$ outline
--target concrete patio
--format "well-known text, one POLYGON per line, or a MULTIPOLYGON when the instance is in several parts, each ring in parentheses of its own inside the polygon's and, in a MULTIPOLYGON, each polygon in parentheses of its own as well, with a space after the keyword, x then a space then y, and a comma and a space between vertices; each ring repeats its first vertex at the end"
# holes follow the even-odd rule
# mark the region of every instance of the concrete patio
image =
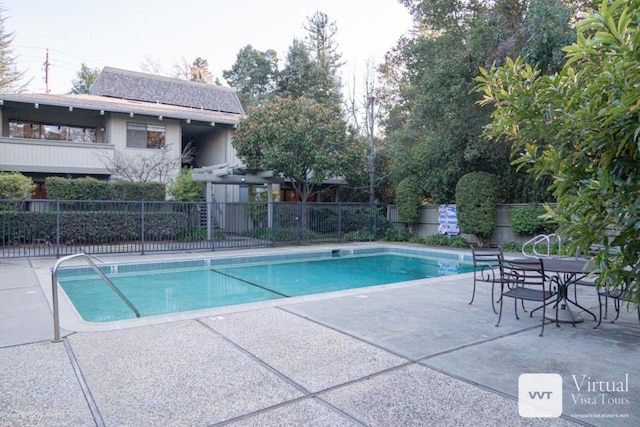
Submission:
MULTIPOLYGON (((245 305, 97 326, 74 323, 68 307, 62 307, 63 342, 53 343, 49 268, 56 262, 54 258, 0 259, 0 426, 160 426, 232 425, 237 426, 418 426, 577 425, 622 426, 640 425, 640 327, 636 311, 624 308, 617 323, 604 322, 597 330, 592 319, 579 324, 546 325, 544 338, 539 337, 540 313, 515 319, 512 302, 506 305, 500 327, 494 327, 498 316, 491 311, 490 286, 480 284, 474 305, 468 305, 473 277, 469 274, 245 305), (562 416, 555 418, 521 418, 518 408, 518 376, 528 373, 550 373, 562 376, 562 416)), ((104 263, 219 256, 222 252, 184 254, 99 256, 104 263)), ((597 298, 593 289, 580 288, 578 301, 597 312, 597 298)), ((297 248, 265 249, 271 252, 301 251, 297 248)), ((240 250, 231 254, 257 252, 240 250)))

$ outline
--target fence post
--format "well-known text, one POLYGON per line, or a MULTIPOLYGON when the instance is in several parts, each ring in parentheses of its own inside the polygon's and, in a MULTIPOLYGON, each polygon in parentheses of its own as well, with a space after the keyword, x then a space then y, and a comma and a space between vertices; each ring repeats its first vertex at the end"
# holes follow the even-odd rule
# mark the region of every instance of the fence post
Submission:
POLYGON ((303 203, 299 202, 296 205, 296 228, 297 240, 296 238, 297 245, 300 245, 301 241, 301 232, 302 210, 302 204, 303 203))
POLYGON ((60 201, 58 198, 56 201, 56 258, 60 257, 60 245, 61 241, 60 236, 60 218, 61 212, 60 201))
POLYGON ((145 202, 143 199, 141 202, 141 254, 144 255, 145 251, 145 202))
POLYGON ((338 231, 337 229, 338 235, 338 242, 341 242, 342 238, 342 206, 340 201, 338 204, 338 231))
POLYGON ((216 202, 208 202, 207 205, 207 235, 211 242, 211 251, 216 251, 216 227, 214 213, 215 215, 216 202))
POLYGON ((374 240, 377 240, 377 219, 378 213, 377 206, 374 202, 374 204, 372 204, 373 216, 373 233, 374 240))

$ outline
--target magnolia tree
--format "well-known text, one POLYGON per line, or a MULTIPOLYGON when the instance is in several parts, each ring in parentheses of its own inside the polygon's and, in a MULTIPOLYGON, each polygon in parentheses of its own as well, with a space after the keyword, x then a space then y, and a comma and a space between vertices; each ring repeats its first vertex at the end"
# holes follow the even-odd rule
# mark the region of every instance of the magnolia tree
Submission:
POLYGON ((349 164, 349 154, 344 121, 331 109, 310 99, 302 98, 276 98, 261 105, 250 109, 247 116, 241 120, 233 139, 233 145, 237 151, 237 155, 251 168, 270 170, 287 178, 300 196, 301 201, 306 202, 316 186, 322 184, 326 179, 342 176, 349 164))
POLYGON ((593 244, 605 245, 593 261, 601 274, 596 278, 598 286, 623 286, 629 299, 640 304, 639 282, 640 276, 640 168, 640 84, 640 56, 638 52, 640 17, 640 0, 609 1, 604 0, 598 11, 579 23, 577 43, 566 47, 566 64, 558 74, 546 75, 526 64, 522 58, 510 60, 503 66, 481 71, 478 89, 485 95, 481 103, 494 106, 493 119, 486 132, 490 136, 512 141, 512 152, 516 163, 531 170, 537 177, 552 176, 552 187, 557 203, 557 210, 548 209, 550 215, 560 226, 559 233, 569 238, 568 249, 576 254, 586 253, 593 244))

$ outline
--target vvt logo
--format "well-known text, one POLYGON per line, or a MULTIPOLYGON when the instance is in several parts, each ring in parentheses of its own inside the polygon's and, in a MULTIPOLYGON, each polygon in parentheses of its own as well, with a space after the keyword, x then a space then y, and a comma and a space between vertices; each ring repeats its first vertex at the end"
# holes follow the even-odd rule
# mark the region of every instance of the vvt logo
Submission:
POLYGON ((519 376, 518 387, 518 398, 519 414, 523 417, 557 417, 561 416, 563 407, 562 385, 563 381, 561 376, 557 374, 523 374, 519 376))

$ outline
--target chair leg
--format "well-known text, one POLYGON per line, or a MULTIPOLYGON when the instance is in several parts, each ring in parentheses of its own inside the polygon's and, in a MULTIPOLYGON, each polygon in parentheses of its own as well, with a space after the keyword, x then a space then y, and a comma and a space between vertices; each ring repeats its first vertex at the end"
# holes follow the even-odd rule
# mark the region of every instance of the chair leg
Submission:
MULTIPOLYGON (((545 305, 543 300, 542 315, 542 320, 541 318, 542 324, 541 331, 539 335, 541 337, 543 337, 544 329, 545 325, 546 311, 546 303, 545 305)), ((557 319, 557 316, 556 317, 557 319)))
POLYGON ((514 307, 515 315, 516 319, 520 320, 517 312, 517 302, 518 300, 514 298, 514 307))
MULTIPOLYGON (((503 304, 503 299, 501 295, 500 302, 499 315, 498 320, 495 326, 496 327, 498 327, 500 323, 502 314, 503 304)), ((502 293, 501 294, 502 296, 502 293)))
MULTIPOLYGON (((593 328, 596 329, 600 326, 603 318, 602 307, 602 297, 599 292, 598 295, 599 313, 599 317, 597 325, 593 328)), ((606 296, 605 298, 605 310, 606 308, 606 296)))
POLYGON ((494 297, 495 291, 495 281, 492 282, 491 298, 492 304, 492 308, 495 314, 497 314, 497 312, 495 308, 495 295, 494 297))
MULTIPOLYGON (((473 285, 472 297, 469 303, 470 306, 473 302, 475 297, 476 285, 476 279, 474 276, 473 285)), ((474 274, 475 276, 475 273, 474 274)))
POLYGON ((616 311, 616 315, 615 319, 610 322, 613 323, 618 320, 620 313, 621 306, 620 301, 620 299, 616 298, 614 298, 614 308, 616 311))

